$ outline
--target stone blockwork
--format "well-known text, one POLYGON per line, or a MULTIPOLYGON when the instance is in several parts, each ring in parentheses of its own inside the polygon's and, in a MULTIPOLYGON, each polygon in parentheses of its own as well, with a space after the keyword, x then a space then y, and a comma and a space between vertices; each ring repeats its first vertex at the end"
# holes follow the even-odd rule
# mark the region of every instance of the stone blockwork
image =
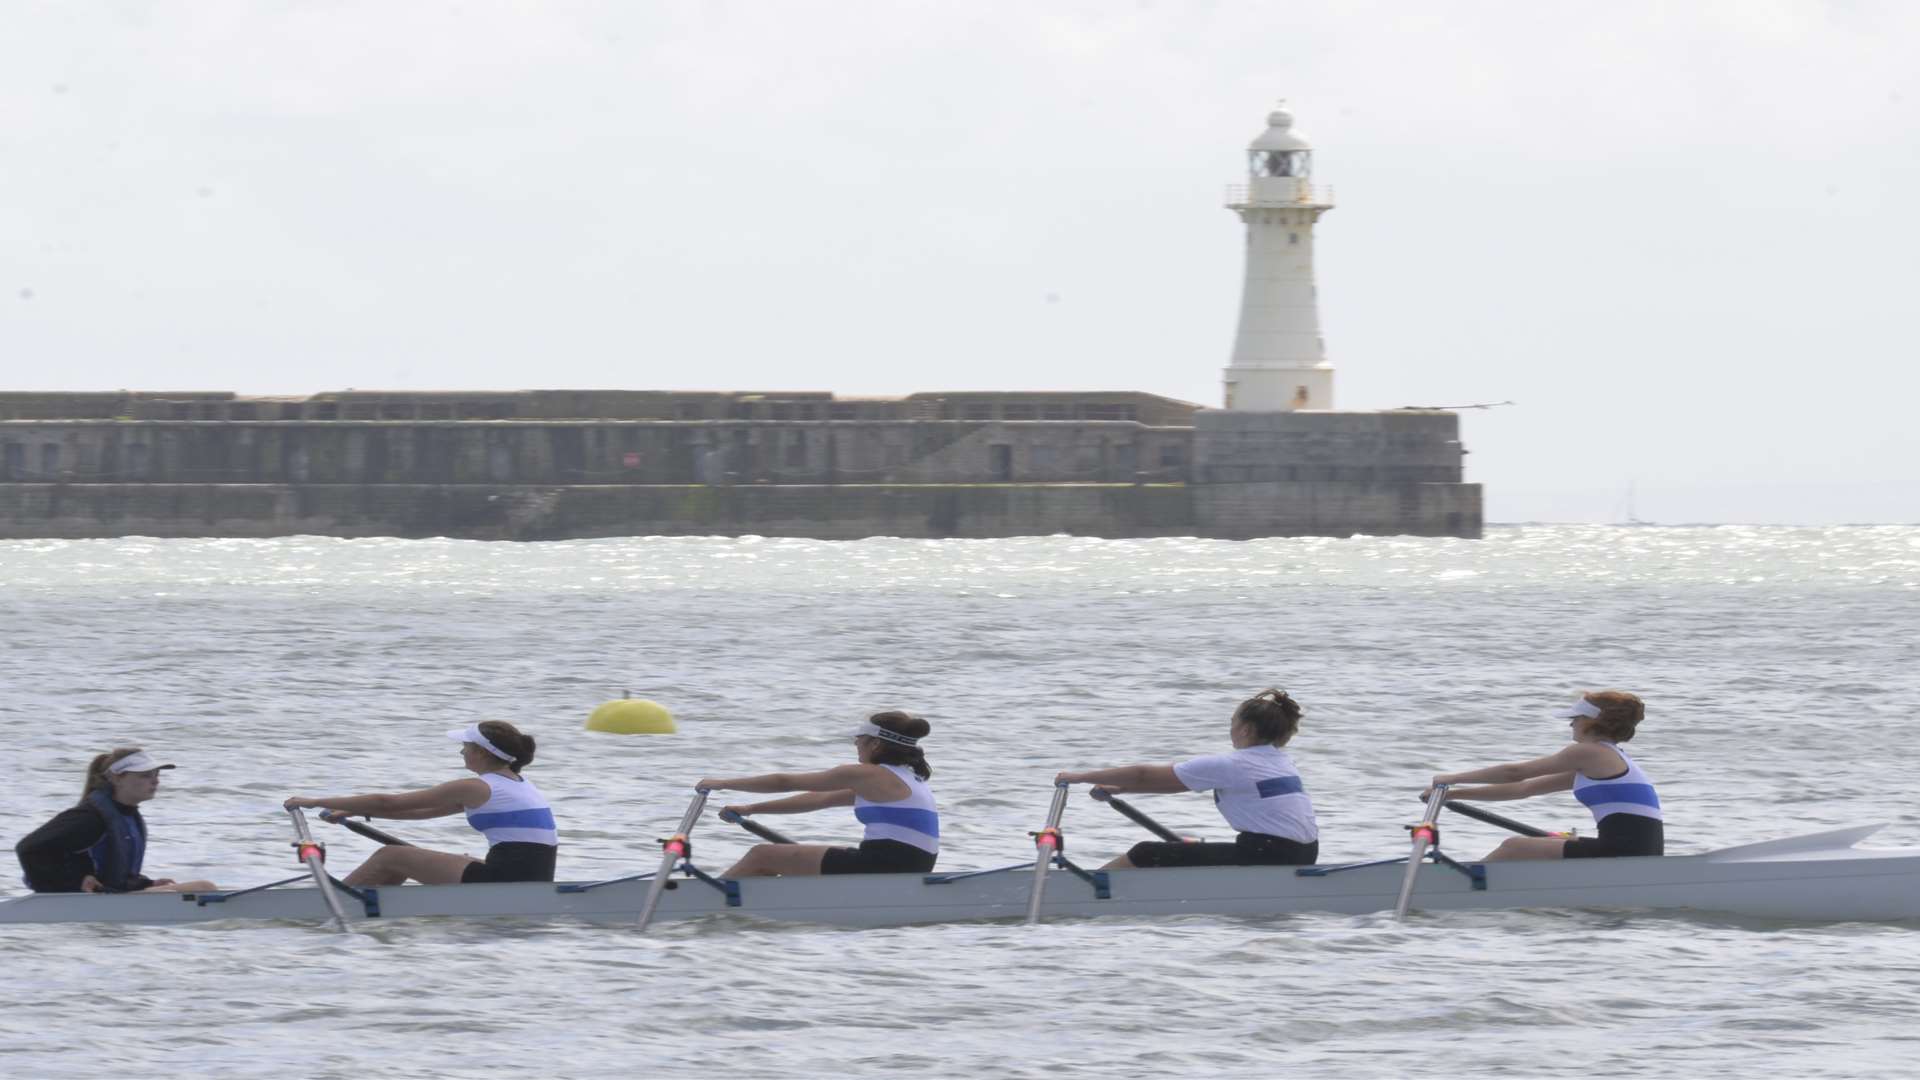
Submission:
POLYGON ((932 421, 698 421, 294 422, 92 421, 0 422, 0 482, 374 484, 775 484, 1173 481, 1186 479, 1192 428, 1154 428, 1131 422, 974 422, 932 421))
POLYGON ((635 534, 993 536, 1069 533, 1097 536, 1218 536, 1400 534, 1478 537, 1482 522, 1480 488, 1462 481, 1458 417, 1448 412, 1258 413, 1208 411, 1145 394, 934 394, 895 399, 838 399, 831 396, 544 391, 513 394, 318 395, 299 399, 239 398, 232 394, 0 395, 0 407, 42 418, 0 420, 0 537, 374 535, 541 539, 635 534), (552 419, 533 415, 593 410, 685 413, 683 419, 552 419), (401 419, 444 407, 449 412, 494 409, 503 419, 401 419), (84 415, 120 409, 193 418, 127 419, 84 415), (298 405, 299 419, 264 415, 276 402, 298 405), (367 411, 390 419, 335 418, 367 411))
POLYGON ((612 486, 157 484, 0 484, 0 538, 164 537, 264 537, 309 534, 349 537, 453 537, 487 540, 553 540, 632 535, 752 535, 849 539, 876 536, 981 538, 1063 534, 1103 537, 1205 536, 1244 540, 1261 536, 1383 534, 1477 537, 1480 492, 1476 485, 1363 485, 1302 482, 1240 485, 1139 484, 612 486))
POLYGON ((1199 405, 1138 391, 1072 392, 926 392, 897 397, 841 397, 822 391, 738 391, 720 392, 616 390, 442 391, 345 390, 302 396, 243 396, 228 392, 0 392, 0 420, 347 421, 568 420, 726 420, 819 421, 884 420, 1135 421, 1154 426, 1188 426, 1199 405))
POLYGON ((1444 411, 1406 410, 1379 412, 1233 412, 1208 410, 1195 416, 1193 480, 1212 484, 1287 481, 1338 481, 1364 483, 1459 483, 1463 478, 1463 457, 1466 452, 1459 439, 1458 414, 1444 411))

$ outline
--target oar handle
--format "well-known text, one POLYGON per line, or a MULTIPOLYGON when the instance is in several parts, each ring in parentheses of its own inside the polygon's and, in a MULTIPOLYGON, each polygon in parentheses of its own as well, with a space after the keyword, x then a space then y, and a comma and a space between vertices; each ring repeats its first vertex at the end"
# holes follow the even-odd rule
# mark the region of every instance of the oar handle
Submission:
POLYGON ((300 860, 305 860, 309 853, 303 846, 313 848, 313 854, 322 856, 324 848, 314 841, 307 821, 301 809, 287 806, 287 811, 295 830, 295 847, 303 849, 298 852, 300 860))
POLYGON ((724 822, 737 825, 752 834, 774 844, 795 844, 795 841, 772 828, 751 820, 735 811, 724 809, 717 815, 724 822))
POLYGON ((316 814, 321 820, 342 826, 352 832, 387 846, 413 846, 408 842, 373 826, 352 820, 348 815, 340 812, 322 809, 316 814))
POLYGON ((695 796, 684 816, 677 831, 681 835, 689 834, 697 823, 710 794, 710 789, 703 787, 695 787, 695 796))
POLYGON ((1511 831, 1523 836, 1536 837, 1545 837, 1553 835, 1547 831, 1457 800, 1446 800, 1444 806, 1448 809, 1467 817, 1511 831))
POLYGON ((1447 801, 1446 797, 1451 785, 1445 784, 1435 784, 1428 796, 1422 820, 1412 829, 1416 843, 1423 841, 1430 845, 1437 843, 1438 835, 1435 827, 1441 808, 1447 801))
POLYGON ((1096 785, 1089 792, 1090 796, 1097 801, 1105 802, 1118 812, 1162 839, 1171 842, 1181 843, 1188 842, 1185 838, 1167 828, 1123 799, 1096 785))

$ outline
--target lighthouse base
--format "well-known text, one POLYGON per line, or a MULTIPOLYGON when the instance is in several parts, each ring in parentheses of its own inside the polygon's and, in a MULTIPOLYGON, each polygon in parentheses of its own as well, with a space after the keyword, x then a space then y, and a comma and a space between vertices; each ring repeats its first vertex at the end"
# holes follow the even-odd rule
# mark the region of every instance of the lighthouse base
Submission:
POLYGON ((1333 406, 1333 372, 1332 368, 1273 368, 1229 367, 1223 372, 1224 408, 1231 411, 1280 412, 1300 410, 1331 410, 1333 406))

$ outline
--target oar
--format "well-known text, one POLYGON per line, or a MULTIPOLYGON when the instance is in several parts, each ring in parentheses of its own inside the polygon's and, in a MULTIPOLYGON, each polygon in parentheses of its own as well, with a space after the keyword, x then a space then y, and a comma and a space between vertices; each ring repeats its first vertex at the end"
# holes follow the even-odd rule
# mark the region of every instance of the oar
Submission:
POLYGON ((1412 828, 1412 848, 1395 909, 1395 919, 1404 919, 1409 909, 1416 878, 1426 852, 1437 843, 1435 821, 1445 800, 1448 785, 1435 785, 1428 799, 1425 812, 1420 823, 1412 828))
POLYGON ((1037 923, 1043 898, 1046 876, 1055 855, 1059 853, 1061 846, 1060 824, 1069 792, 1069 784, 1057 783, 1045 826, 1035 834, 1036 854, 1027 921, 1029 925, 1037 923))
POLYGON ((387 846, 414 846, 409 843, 373 826, 354 821, 344 813, 324 809, 317 812, 317 816, 325 822, 342 826, 350 831, 387 846))
POLYGON ((346 917, 342 906, 324 867, 324 846, 315 841, 311 835, 303 810, 294 806, 287 809, 295 828, 296 838, 292 845, 296 850, 299 861, 303 862, 311 872, 319 892, 337 927, 343 932, 347 931, 346 917))
POLYGON ((1448 800, 1444 804, 1447 809, 1482 822, 1506 829, 1523 836, 1536 837, 1552 836, 1550 832, 1480 808, 1457 800, 1448 800))
POLYGON ((651 919, 663 892, 678 862, 690 853, 689 835, 697 823, 709 795, 709 789, 696 786, 696 793, 674 835, 662 842, 663 852, 659 869, 651 880, 638 920, 637 929, 644 931, 651 919))
POLYGON ((723 809, 718 816, 724 822, 735 824, 766 841, 776 844, 793 844, 797 842, 768 826, 752 821, 735 811, 723 809))
POLYGON ((1165 827, 1146 814, 1104 788, 1095 785, 1089 792, 1090 796, 1097 801, 1105 802, 1124 816, 1166 841, 1183 843, 1190 841, 1165 827))

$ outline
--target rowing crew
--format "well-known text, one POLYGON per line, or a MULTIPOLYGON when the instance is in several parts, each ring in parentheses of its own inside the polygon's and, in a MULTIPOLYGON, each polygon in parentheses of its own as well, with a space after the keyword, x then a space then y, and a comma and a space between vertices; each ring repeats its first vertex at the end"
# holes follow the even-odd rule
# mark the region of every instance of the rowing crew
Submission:
MULTIPOLYGON (((929 782, 932 772, 919 742, 931 733, 927 721, 896 710, 873 714, 852 734, 857 762, 814 772, 702 779, 700 788, 790 796, 724 808, 739 815, 800 813, 849 805, 866 832, 858 847, 799 844, 757 844, 723 877, 928 872, 939 853, 939 812, 929 782)), ((1142 842, 1108 864, 1108 869, 1217 865, 1308 865, 1318 860, 1318 826, 1310 797, 1287 746, 1298 731, 1303 709, 1287 692, 1270 689, 1239 704, 1229 721, 1230 752, 1206 755, 1171 765, 1133 765, 1057 774, 1056 784, 1090 783, 1114 794, 1208 791, 1237 838, 1231 843, 1142 842)), ((349 886, 554 880, 558 833, 551 806, 537 787, 520 774, 534 760, 535 740, 504 721, 486 721, 447 734, 461 745, 463 766, 475 776, 405 793, 289 798, 284 805, 369 817, 421 819, 461 814, 488 842, 486 859, 401 845, 384 846, 344 879, 349 886)), ((1450 790, 1451 798, 1498 801, 1571 790, 1596 818, 1596 838, 1512 837, 1485 858, 1492 860, 1662 855, 1662 811, 1653 784, 1619 745, 1632 738, 1645 710, 1633 693, 1589 691, 1554 716, 1568 720, 1573 741, 1553 755, 1432 778, 1433 785, 1490 784, 1450 790)), ((93 759, 82 800, 16 845, 29 887, 44 892, 213 889, 208 882, 181 883, 142 876, 147 830, 137 805, 155 796, 162 764, 140 749, 125 748, 93 759)))

